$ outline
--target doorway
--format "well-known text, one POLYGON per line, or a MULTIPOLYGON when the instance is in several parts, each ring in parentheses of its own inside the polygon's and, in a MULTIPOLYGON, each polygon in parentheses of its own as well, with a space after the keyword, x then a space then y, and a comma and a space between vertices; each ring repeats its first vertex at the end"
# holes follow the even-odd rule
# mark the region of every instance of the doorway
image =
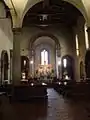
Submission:
POLYGON ((1 54, 1 82, 2 84, 6 82, 8 82, 8 54, 6 50, 3 50, 1 54))
POLYGON ((21 56, 21 79, 28 79, 29 69, 29 60, 27 56, 21 56))
POLYGON ((62 57, 62 79, 66 79, 67 75, 71 80, 74 80, 74 62, 73 58, 69 55, 66 55, 62 57))

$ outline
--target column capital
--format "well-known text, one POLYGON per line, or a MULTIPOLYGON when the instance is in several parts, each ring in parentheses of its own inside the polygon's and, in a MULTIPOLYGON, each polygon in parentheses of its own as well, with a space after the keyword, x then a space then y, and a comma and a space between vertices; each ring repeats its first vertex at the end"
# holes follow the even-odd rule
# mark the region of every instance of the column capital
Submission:
POLYGON ((20 34, 22 32, 22 28, 13 28, 12 30, 14 34, 20 34))

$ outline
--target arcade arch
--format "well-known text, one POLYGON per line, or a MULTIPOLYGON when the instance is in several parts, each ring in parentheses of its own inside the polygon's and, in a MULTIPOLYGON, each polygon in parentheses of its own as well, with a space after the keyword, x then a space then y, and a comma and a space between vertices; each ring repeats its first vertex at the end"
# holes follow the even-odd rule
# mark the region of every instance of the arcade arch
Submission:
POLYGON ((57 58, 60 58, 61 54, 61 49, 59 41, 57 38, 58 37, 56 37, 50 33, 41 32, 41 33, 35 35, 31 37, 29 45, 30 55, 29 53, 30 60, 33 60, 34 62, 34 70, 36 69, 37 71, 37 67, 41 62, 41 54, 42 50, 46 50, 48 53, 48 64, 46 65, 50 65, 51 64, 55 72, 57 69, 57 67, 56 69, 58 63, 57 58))

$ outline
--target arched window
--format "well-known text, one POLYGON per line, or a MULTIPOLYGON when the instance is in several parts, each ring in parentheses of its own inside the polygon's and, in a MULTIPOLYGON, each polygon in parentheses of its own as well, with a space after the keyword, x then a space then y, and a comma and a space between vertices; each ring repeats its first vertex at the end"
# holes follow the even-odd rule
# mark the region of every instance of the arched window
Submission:
POLYGON ((41 65, 48 65, 48 51, 44 49, 45 50, 41 51, 41 65))
POLYGON ((63 65, 65 69, 67 66, 67 59, 63 59, 63 65))
POLYGON ((79 55, 79 44, 78 35, 76 33, 76 53, 78 57, 79 55))

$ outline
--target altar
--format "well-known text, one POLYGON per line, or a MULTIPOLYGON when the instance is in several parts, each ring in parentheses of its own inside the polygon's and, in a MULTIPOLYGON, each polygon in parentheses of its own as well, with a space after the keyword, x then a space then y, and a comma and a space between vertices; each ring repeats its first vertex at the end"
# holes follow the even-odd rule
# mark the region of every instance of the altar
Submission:
POLYGON ((55 74, 55 72, 53 68, 53 65, 49 64, 47 65, 43 65, 39 64, 37 69, 35 75, 38 79, 43 80, 47 82, 48 81, 52 81, 53 78, 55 74))

